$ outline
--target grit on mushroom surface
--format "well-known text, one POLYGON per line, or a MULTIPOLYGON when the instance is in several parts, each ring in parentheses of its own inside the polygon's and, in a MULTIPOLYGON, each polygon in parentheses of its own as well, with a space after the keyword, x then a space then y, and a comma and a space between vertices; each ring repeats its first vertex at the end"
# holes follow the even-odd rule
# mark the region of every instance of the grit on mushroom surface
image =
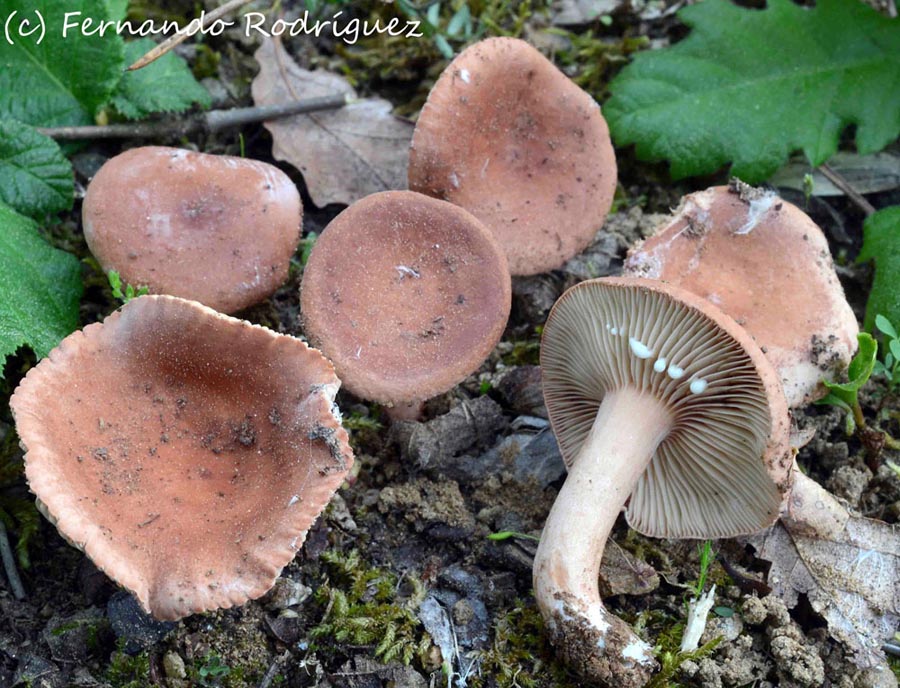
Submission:
POLYGON ((243 158, 205 154, 167 147, 138 147, 109 159, 91 180, 82 209, 85 240, 105 271, 115 270, 126 283, 148 286, 151 292, 193 299, 221 312, 234 313, 269 297, 287 278, 290 261, 301 237, 302 208, 299 193, 289 178, 273 165, 243 158))
POLYGON ((789 406, 798 407, 824 395, 823 379, 832 380, 845 370, 856 348, 857 321, 847 301, 833 265, 828 243, 820 228, 802 210, 780 198, 775 192, 754 188, 737 181, 730 186, 715 187, 686 196, 672 218, 650 238, 631 251, 625 265, 625 275, 661 280, 675 284, 710 301, 740 323, 757 341, 781 376, 789 406))
POLYGON ((340 384, 329 362, 298 340, 217 313, 197 303, 171 297, 144 296, 131 302, 105 320, 70 335, 26 376, 10 401, 25 454, 27 481, 46 514, 69 542, 83 550, 103 572, 133 593, 144 608, 160 619, 176 619, 195 612, 238 605, 266 593, 283 567, 293 559, 310 526, 349 471, 354 459, 333 400, 340 384))
POLYGON ((467 48, 450 63, 432 89, 418 119, 411 146, 408 172, 410 189, 450 201, 468 210, 488 226, 507 255, 512 275, 532 275, 557 268, 588 245, 609 212, 617 182, 616 161, 607 126, 597 103, 527 42, 512 38, 488 38, 467 48))
POLYGON ((459 207, 408 190, 373 194, 345 209, 323 232, 312 251, 303 276, 301 302, 303 326, 311 341, 331 359, 347 390, 360 397, 386 404, 406 404, 425 400, 450 389, 479 366, 497 344, 505 327, 511 305, 511 283, 506 259, 488 230, 473 216, 459 207))
POLYGON ((603 606, 597 586, 600 562, 607 538, 623 504, 630 526, 647 536, 677 538, 722 538, 755 532, 776 520, 791 467, 787 406, 775 371, 746 332, 725 314, 690 292, 649 280, 620 278, 585 281, 566 292, 554 307, 544 329, 541 354, 545 402, 569 473, 544 527, 534 564, 535 595, 556 647, 576 671, 591 681, 637 688, 647 682, 656 663, 650 646, 603 606))

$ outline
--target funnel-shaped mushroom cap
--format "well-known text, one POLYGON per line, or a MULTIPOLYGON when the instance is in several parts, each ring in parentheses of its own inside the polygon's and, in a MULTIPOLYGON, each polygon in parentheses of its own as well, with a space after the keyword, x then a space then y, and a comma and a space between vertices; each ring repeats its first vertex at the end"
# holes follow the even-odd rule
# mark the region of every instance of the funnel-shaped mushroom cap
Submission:
POLYGON ((530 275, 557 268, 589 244, 610 209, 617 181, 616 161, 607 126, 597 103, 526 42, 511 38, 491 38, 470 46, 454 59, 436 83, 418 119, 412 143, 408 172, 410 188, 463 206, 489 227, 506 253, 512 275, 530 275))
POLYGON ((105 163, 89 185, 83 206, 83 223, 86 242, 105 271, 116 270, 126 283, 149 286, 151 292, 193 299, 222 312, 232 313, 268 298, 287 278, 290 259, 299 243, 302 209, 297 189, 283 172, 266 163, 234 157, 209 155, 165 147, 141 147, 124 152, 105 163))
POLYGON ((768 192, 739 184, 732 187, 715 187, 687 196, 671 221, 629 255, 625 268, 625 274, 671 282, 703 297, 740 323, 764 350, 782 380, 789 406, 796 407, 823 395, 825 388, 819 382, 846 368, 856 347, 857 323, 835 272, 827 242, 820 228, 797 207, 768 192))
POLYGON ((446 391, 476 369, 500 340, 511 306, 511 282, 505 258, 488 230, 466 211, 451 204, 409 191, 392 191, 371 195, 350 206, 329 224, 314 246, 303 275, 301 302, 304 327, 309 337, 333 362, 346 388, 361 398, 395 404, 424 400, 446 391))
POLYGON ((585 281, 568 290, 554 307, 544 328, 541 357, 545 402, 564 457, 570 465, 590 431, 604 396, 626 387, 664 402, 672 419, 671 430, 659 444, 650 464, 633 490, 627 511, 628 523, 639 532, 656 537, 731 537, 765 528, 776 519, 791 467, 788 412, 776 373, 749 335, 729 317, 690 292, 650 280, 620 278, 585 281))
POLYGON ((237 605, 265 593, 302 543, 307 530, 339 485, 354 460, 332 401, 340 383, 324 357, 298 340, 217 313, 194 302, 171 297, 141 297, 105 319, 69 336, 26 376, 10 402, 25 450, 27 482, 63 535, 81 549, 114 580, 133 592, 144 608, 160 619, 175 619, 194 612, 237 605))

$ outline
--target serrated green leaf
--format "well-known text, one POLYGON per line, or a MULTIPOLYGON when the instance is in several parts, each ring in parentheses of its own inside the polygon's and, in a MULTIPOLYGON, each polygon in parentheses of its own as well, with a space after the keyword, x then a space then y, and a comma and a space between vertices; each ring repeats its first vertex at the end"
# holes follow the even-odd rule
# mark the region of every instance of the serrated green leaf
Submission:
POLYGON ((79 301, 82 290, 80 262, 73 256, 52 247, 41 238, 36 223, 0 203, 0 375, 7 356, 15 352, 21 346, 30 346, 39 357, 43 357, 78 326, 79 301))
POLYGON ((751 183, 761 182, 783 165, 792 151, 802 150, 814 166, 824 163, 837 149, 839 135, 848 124, 856 124, 856 149, 863 154, 878 151, 900 134, 900 21, 889 19, 856 0, 821 0, 811 9, 786 0, 770 0, 764 10, 739 7, 728 0, 707 0, 682 9, 678 15, 692 30, 688 37, 670 48, 639 54, 610 85, 612 97, 603 108, 617 146, 636 144, 637 155, 644 159, 670 161, 672 175, 677 178, 714 172, 726 163, 732 163, 731 173, 751 183))
POLYGON ((889 206, 869 216, 864 223, 864 238, 863 245, 857 260, 861 262, 875 260, 875 275, 867 304, 865 328, 871 330, 876 314, 881 314, 893 323, 900 323, 900 245, 900 206, 889 206))
POLYGON ((33 127, 14 121, 0 119, 0 203, 4 203, 20 213, 34 217, 43 214, 66 210, 72 206, 74 185, 72 167, 55 141, 38 133, 33 127))
MULTIPOLYGON (((207 109, 211 103, 211 98, 205 88, 195 80, 185 61, 172 51, 142 69, 125 73, 111 100, 111 104, 127 119, 140 119, 154 113, 163 112, 181 112, 191 107, 195 102, 207 109)), ((156 45, 151 39, 141 39, 126 44, 125 57, 129 64, 134 62, 156 45)))
POLYGON ((7 18, 14 12, 13 29, 25 18, 35 26, 38 22, 38 12, 44 19, 45 34, 38 46, 37 35, 30 37, 13 36, 13 44, 0 39, 0 118, 17 120, 35 126, 55 126, 91 124, 98 109, 108 100, 124 69, 123 41, 113 32, 107 32, 105 36, 87 36, 69 28, 63 36, 66 13, 81 13, 70 17, 70 21, 90 19, 95 23, 106 20, 109 9, 104 0, 0 0, 0 17, 7 18))

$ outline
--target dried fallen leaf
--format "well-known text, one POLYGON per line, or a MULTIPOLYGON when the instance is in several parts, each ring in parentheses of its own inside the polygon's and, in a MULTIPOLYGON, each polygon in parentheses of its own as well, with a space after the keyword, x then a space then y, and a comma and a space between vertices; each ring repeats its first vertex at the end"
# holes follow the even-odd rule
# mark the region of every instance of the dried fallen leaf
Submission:
MULTIPOLYGON (((321 207, 330 203, 349 204, 372 193, 386 190, 407 188, 407 171, 408 150, 413 130, 412 123, 392 115, 390 102, 382 99, 362 99, 337 110, 312 113, 274 120, 264 124, 273 136, 273 154, 276 159, 288 162, 301 171, 314 204, 321 207)), ((339 93, 357 94, 343 77, 322 70, 310 71, 300 68, 280 45, 266 39, 255 55, 261 70, 252 83, 252 94, 256 105, 269 105, 339 93)))
POLYGON ((800 594, 805 594, 814 610, 826 620, 830 634, 850 650, 854 663, 861 668, 886 667, 882 644, 893 636, 900 622, 900 534, 894 526, 875 520, 852 516, 831 495, 812 480, 798 474, 791 495, 788 511, 775 526, 749 538, 759 557, 772 562, 768 579, 773 591, 790 609, 796 605, 800 594))

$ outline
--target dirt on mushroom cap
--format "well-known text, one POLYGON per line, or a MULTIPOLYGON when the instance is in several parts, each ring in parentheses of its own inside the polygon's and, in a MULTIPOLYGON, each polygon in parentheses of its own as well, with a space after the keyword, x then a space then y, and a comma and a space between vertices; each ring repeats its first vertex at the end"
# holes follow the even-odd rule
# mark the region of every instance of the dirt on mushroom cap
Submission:
POLYGON ((504 256, 487 229, 463 209, 415 192, 376 193, 349 207, 328 226, 317 241, 304 272, 301 297, 303 325, 311 340, 333 361, 347 389, 361 397, 388 403, 400 403, 427 399, 452 387, 480 364, 495 345, 504 330, 511 303, 511 283, 504 256))
POLYGON ((125 152, 109 160, 97 173, 88 188, 83 207, 84 234, 89 247, 105 270, 116 270, 126 283, 149 286, 150 291, 196 300, 222 312, 233 313, 270 296, 287 278, 289 262, 299 242, 302 211, 299 193, 288 177, 274 166, 257 161, 228 156, 218 156, 165 147, 139 147, 125 152))
POLYGON ((819 227, 801 210, 772 193, 737 182, 730 187, 715 187, 687 196, 673 218, 630 254, 624 270, 627 275, 669 281, 705 298, 735 319, 756 339, 780 375, 790 407, 796 407, 825 393, 820 379, 831 379, 846 367, 856 346, 857 321, 846 301, 835 271, 827 242, 819 227))
POLYGON ((555 269, 586 246, 600 227, 611 206, 617 178, 615 157, 607 127, 596 102, 532 47, 517 38, 490 38, 466 48, 442 73, 418 119, 410 152, 409 188, 462 205, 489 227, 506 253, 512 275, 531 275, 555 269))
POLYGON ((170 297, 141 297, 105 320, 70 336, 27 376, 10 402, 26 453, 26 474, 31 487, 63 533, 112 578, 135 593, 141 604, 159 618, 171 619, 202 610, 235 605, 264 594, 301 545, 307 529, 340 484, 354 459, 332 404, 339 384, 328 361, 298 340, 218 314, 198 304, 170 297), (331 444, 318 439, 328 432, 336 441, 331 444))

